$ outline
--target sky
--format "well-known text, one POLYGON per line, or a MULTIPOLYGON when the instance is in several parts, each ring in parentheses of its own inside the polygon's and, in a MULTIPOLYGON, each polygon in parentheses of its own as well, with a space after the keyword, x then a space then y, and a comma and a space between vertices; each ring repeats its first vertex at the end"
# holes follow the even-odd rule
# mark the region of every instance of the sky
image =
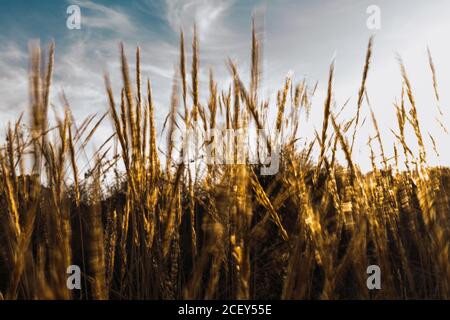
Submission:
MULTIPOLYGON (((156 106, 156 121, 160 130, 168 112, 172 80, 178 60, 179 30, 184 29, 187 44, 192 37, 193 24, 197 23, 200 45, 200 89, 203 95, 207 94, 208 71, 212 67, 220 88, 228 88, 231 78, 225 63, 229 57, 236 62, 243 79, 248 79, 250 66, 251 24, 252 15, 256 14, 263 29, 263 79, 260 94, 273 103, 275 91, 282 87, 284 79, 288 74, 296 83, 306 78, 309 84, 319 83, 314 97, 310 121, 302 125, 298 134, 310 137, 315 130, 320 131, 330 61, 335 57, 336 63, 333 100, 338 109, 349 98, 349 104, 342 116, 350 118, 355 114, 357 97, 369 37, 375 34, 373 59, 367 82, 367 91, 378 122, 388 156, 392 155, 392 145, 395 139, 390 129, 396 129, 396 119, 393 103, 400 98, 402 84, 397 55, 402 57, 413 87, 424 135, 433 134, 440 152, 439 157, 428 151, 430 164, 450 165, 450 150, 447 146, 448 137, 435 122, 437 112, 427 54, 427 45, 431 50, 436 68, 445 125, 449 123, 450 91, 450 46, 448 42, 450 35, 450 1, 348 0, 325 1, 283 0, 129 0, 45 0, 37 1, 15 0, 1 0, 0 8, 0 131, 8 121, 13 121, 28 107, 28 44, 39 40, 43 48, 53 41, 56 45, 54 80, 51 102, 60 106, 59 95, 63 90, 78 121, 93 113, 101 114, 109 110, 102 77, 106 71, 110 74, 117 93, 121 85, 118 43, 123 40, 132 67, 135 48, 140 45, 143 77, 151 78, 156 106), (81 29, 70 30, 67 26, 67 8, 71 5, 78 5, 81 11, 81 29), (375 4, 380 10, 380 28, 375 30, 368 29, 367 22, 371 15, 366 9, 375 4)), ((375 133, 370 121, 366 121, 358 134, 354 157, 364 170, 370 167, 366 138, 375 133)), ((106 123, 97 131, 98 147, 111 130, 110 124, 106 123)), ((414 133, 409 129, 410 142, 414 143, 414 133)), ((363 118, 369 115, 367 107, 363 107, 363 118)), ((191 47, 187 46, 189 60, 191 47)), ((426 145, 432 146, 427 137, 426 145)))

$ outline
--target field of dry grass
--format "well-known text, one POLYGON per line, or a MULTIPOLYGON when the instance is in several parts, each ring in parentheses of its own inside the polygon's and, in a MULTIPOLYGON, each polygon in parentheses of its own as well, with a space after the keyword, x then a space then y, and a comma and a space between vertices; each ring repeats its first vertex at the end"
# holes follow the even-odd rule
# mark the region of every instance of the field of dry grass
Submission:
MULTIPOLYGON (((377 135, 369 140, 373 167, 371 173, 363 174, 352 157, 355 138, 362 121, 359 111, 370 106, 365 84, 370 68, 373 38, 369 41, 358 98, 352 119, 341 119, 339 110, 332 106, 334 65, 330 66, 327 96, 324 103, 322 128, 309 143, 298 144, 299 112, 309 112, 314 89, 303 82, 296 84, 288 77, 273 105, 257 97, 261 71, 259 40, 253 31, 251 76, 249 85, 243 83, 233 62, 228 63, 234 81, 229 90, 220 91, 211 71, 208 99, 200 98, 198 40, 193 36, 191 69, 187 66, 184 38, 181 33, 178 77, 174 79, 170 110, 165 124, 166 150, 158 152, 158 141, 150 81, 141 78, 139 48, 136 53, 136 76, 130 73, 123 46, 121 50, 122 92, 114 92, 107 76, 105 82, 110 108, 105 117, 75 121, 66 100, 63 117, 50 124, 49 113, 54 47, 50 46, 48 59, 35 46, 30 57, 30 126, 24 126, 21 119, 8 127, 6 143, 0 150, 0 299, 349 299, 381 299, 450 298, 450 200, 450 169, 430 167, 427 163, 427 151, 412 89, 405 69, 400 61, 403 83, 402 100, 395 106, 399 125, 393 131, 397 139, 394 158, 387 160, 375 115, 371 119, 377 135), (259 164, 218 164, 195 161, 191 164, 175 160, 185 152, 176 141, 180 133, 196 125, 204 134, 216 128, 252 130, 271 128, 271 134, 280 135, 280 168, 275 175, 261 175, 259 164), (77 158, 108 116, 114 127, 114 136, 106 137, 87 173, 82 173, 77 158), (82 269, 82 290, 68 290, 66 268, 76 264, 82 269), (374 264, 381 268, 382 290, 368 290, 366 268, 374 264), (413 148, 405 142, 405 127, 413 128, 418 146, 413 148), (345 163, 338 163, 337 153, 344 154, 345 163), (311 156, 314 149, 320 154, 316 159, 311 156), (271 122, 270 109, 277 115, 271 122)), ((435 69, 430 55, 430 72, 435 80, 435 69)), ((439 99, 437 83, 433 80, 437 103, 439 99)))

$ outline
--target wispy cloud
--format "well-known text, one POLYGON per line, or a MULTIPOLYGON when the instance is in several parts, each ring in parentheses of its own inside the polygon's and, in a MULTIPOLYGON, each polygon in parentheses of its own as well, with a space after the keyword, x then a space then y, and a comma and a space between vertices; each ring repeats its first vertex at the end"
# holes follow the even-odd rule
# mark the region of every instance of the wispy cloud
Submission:
POLYGON ((20 49, 18 45, 12 42, 3 42, 4 46, 1 47, 0 54, 0 108, 2 123, 0 123, 0 128, 4 125, 6 121, 13 120, 20 112, 24 111, 28 101, 28 95, 27 86, 28 84, 26 63, 28 54, 20 49))
POLYGON ((80 6, 80 8, 88 10, 82 12, 82 25, 91 28, 96 28, 106 30, 111 30, 115 32, 124 34, 134 32, 136 28, 129 16, 119 9, 98 4, 88 0, 69 0, 70 3, 80 6))
POLYGON ((233 0, 187 0, 189 1, 181 0, 166 0, 166 9, 167 21, 173 30, 177 31, 181 28, 190 28, 194 22, 197 24, 198 30, 201 37, 212 27, 213 23, 225 13, 227 9, 229 9, 234 2, 233 0))

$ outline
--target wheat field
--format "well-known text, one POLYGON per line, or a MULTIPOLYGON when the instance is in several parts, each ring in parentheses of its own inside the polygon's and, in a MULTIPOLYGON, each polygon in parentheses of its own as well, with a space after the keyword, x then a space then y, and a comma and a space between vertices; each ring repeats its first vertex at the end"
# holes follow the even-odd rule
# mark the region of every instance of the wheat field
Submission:
MULTIPOLYGON (((234 62, 227 61, 234 85, 222 91, 211 70, 208 97, 199 95, 199 41, 194 32, 191 62, 186 59, 184 35, 180 33, 180 54, 163 135, 157 133, 151 81, 141 78, 139 47, 136 51, 136 68, 131 73, 122 44, 120 52, 122 78, 121 91, 116 93, 107 75, 104 82, 110 110, 102 117, 89 117, 80 122, 73 118, 68 100, 64 99, 63 115, 50 122, 54 44, 45 56, 37 46, 30 51, 29 92, 29 125, 21 118, 6 129, 6 142, 0 152, 0 299, 431 299, 450 299, 450 200, 450 169, 428 165, 426 153, 439 151, 426 149, 426 141, 434 137, 424 136, 407 70, 400 61, 402 100, 393 107, 397 115, 398 127, 391 129, 397 140, 394 146, 387 146, 381 138, 375 113, 369 120, 377 134, 366 143, 371 151, 372 171, 363 173, 353 159, 354 141, 363 122, 360 115, 363 108, 371 108, 366 88, 366 80, 370 71, 374 39, 369 40, 365 62, 361 61, 362 75, 357 102, 343 108, 354 108, 354 118, 344 119, 333 103, 334 62, 330 65, 321 129, 306 143, 299 143, 300 112, 308 113, 315 90, 304 81, 297 83, 286 77, 274 103, 258 97, 261 69, 260 42, 253 29, 250 80, 246 85, 241 79, 234 62), (204 134, 219 128, 249 132, 263 129, 279 138, 280 169, 273 175, 261 175, 262 163, 208 163, 204 160, 178 161, 186 152, 179 142, 180 135, 194 126, 204 134), (115 131, 94 154, 88 172, 82 172, 79 156, 97 133, 96 128, 109 121, 115 131), (378 290, 368 290, 366 267, 377 264, 381 269, 382 287, 378 290), (81 268, 81 290, 69 290, 67 286, 67 268, 73 264, 81 268), (405 133, 407 127, 413 130, 417 146, 408 145, 405 133), (395 157, 388 158, 384 150, 394 147, 395 157), (338 161, 338 154, 346 161, 338 161)), ((429 52, 430 84, 439 106, 439 94, 432 57, 429 52)), ((254 143, 266 143, 273 149, 269 138, 254 143)), ((208 147, 203 143, 199 152, 208 147)), ((230 156, 236 161, 236 152, 230 156)))

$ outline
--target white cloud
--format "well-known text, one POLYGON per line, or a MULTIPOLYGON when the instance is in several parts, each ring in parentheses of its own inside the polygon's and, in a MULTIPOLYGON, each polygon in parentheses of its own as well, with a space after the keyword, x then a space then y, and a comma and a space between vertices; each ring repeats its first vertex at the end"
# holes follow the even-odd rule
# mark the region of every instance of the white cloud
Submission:
POLYGON ((26 108, 28 101, 28 84, 26 63, 27 59, 27 54, 21 50, 17 44, 10 42, 8 43, 4 42, 4 45, 0 51, 0 108, 1 116, 0 129, 3 129, 7 121, 13 121, 26 108))
POLYGON ((117 9, 110 7, 98 4, 88 0, 70 0, 70 3, 80 6, 81 10, 81 19, 82 27, 86 26, 90 28, 95 28, 107 30, 111 30, 118 33, 124 34, 134 32, 136 28, 129 16, 117 9), (82 10, 87 9, 89 10, 82 10))
POLYGON ((197 25, 199 34, 202 39, 205 35, 213 25, 216 20, 218 19, 230 8, 234 1, 230 0, 166 0, 167 20, 173 30, 177 32, 181 28, 189 30, 195 22, 197 25))

